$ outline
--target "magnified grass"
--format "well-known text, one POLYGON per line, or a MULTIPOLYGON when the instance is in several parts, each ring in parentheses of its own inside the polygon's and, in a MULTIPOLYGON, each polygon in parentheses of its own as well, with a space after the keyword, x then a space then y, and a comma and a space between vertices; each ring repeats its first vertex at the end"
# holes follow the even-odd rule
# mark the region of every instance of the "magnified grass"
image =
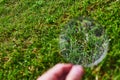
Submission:
POLYGON ((96 65, 104 58, 107 52, 108 42, 107 36, 103 27, 96 22, 87 18, 82 17, 80 18, 76 18, 72 20, 64 27, 63 28, 61 31, 60 40, 60 45, 61 53, 66 60, 75 64, 82 64, 82 65, 90 67, 91 66, 96 65), (102 56, 103 54, 104 56, 102 56))

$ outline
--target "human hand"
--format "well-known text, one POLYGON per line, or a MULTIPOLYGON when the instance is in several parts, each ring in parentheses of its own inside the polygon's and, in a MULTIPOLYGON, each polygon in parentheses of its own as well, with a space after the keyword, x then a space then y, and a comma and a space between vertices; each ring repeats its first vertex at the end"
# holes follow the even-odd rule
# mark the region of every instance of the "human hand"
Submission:
POLYGON ((81 80, 84 73, 83 67, 79 65, 65 64, 58 64, 56 65, 52 68, 49 70, 44 74, 37 79, 38 80, 81 80))

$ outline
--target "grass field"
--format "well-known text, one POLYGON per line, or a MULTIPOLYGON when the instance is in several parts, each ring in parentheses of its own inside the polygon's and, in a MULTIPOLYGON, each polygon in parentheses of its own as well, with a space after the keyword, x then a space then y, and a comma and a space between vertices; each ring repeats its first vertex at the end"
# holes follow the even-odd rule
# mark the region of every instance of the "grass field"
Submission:
POLYGON ((58 36, 59 38, 60 30, 61 26, 65 25, 68 21, 76 16, 87 16, 92 18, 97 21, 101 24, 106 27, 106 30, 110 40, 109 45, 109 50, 107 56, 99 65, 94 67, 95 68, 85 68, 86 72, 86 73, 83 80, 120 80, 120 0, 74 0, 62 0, 0 0, 0 80, 17 80, 15 79, 24 80, 34 80, 40 75, 48 69, 53 66, 57 63, 61 62, 65 62, 59 53, 58 36))

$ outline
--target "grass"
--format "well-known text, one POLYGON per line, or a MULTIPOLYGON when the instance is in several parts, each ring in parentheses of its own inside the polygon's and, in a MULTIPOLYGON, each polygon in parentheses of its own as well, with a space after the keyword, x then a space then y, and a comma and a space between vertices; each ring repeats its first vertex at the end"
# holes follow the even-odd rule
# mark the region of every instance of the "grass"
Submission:
POLYGON ((91 69, 90 68, 86 68, 86 73, 84 77, 84 80, 119 80, 120 78, 120 67, 119 69, 120 61, 120 17, 120 9, 119 4, 120 6, 120 1, 118 0, 104 0, 106 1, 98 0, 76 0, 75 5, 73 0, 36 0, 35 1, 31 0, 0 0, 0 80, 14 80, 18 79, 23 80, 33 80, 35 79, 49 68, 60 62, 65 62, 59 53, 58 43, 58 39, 60 32, 60 28, 66 24, 69 20, 76 16, 88 16, 92 18, 97 21, 105 27, 110 40, 109 47, 109 49, 107 57, 98 65, 91 69))

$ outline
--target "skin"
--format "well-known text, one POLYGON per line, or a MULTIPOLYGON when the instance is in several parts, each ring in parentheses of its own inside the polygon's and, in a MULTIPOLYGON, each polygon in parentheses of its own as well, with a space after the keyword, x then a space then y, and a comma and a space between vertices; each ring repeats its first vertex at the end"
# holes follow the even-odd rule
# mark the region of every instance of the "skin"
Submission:
POLYGON ((79 65, 65 64, 58 64, 56 65, 41 76, 36 80, 81 80, 84 73, 83 67, 79 65))

